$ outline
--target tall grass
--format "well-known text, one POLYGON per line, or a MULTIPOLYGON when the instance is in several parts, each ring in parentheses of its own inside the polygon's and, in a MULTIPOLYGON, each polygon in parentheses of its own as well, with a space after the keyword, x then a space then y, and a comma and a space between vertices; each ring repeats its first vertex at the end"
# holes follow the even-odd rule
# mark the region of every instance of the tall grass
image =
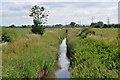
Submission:
POLYGON ((47 31, 43 36, 31 34, 27 34, 23 36, 15 41, 11 43, 6 44, 8 45, 3 45, 3 78, 38 78, 38 76, 42 75, 41 71, 45 71, 48 72, 53 68, 54 68, 57 61, 57 58, 59 54, 59 46, 62 40, 65 36, 65 32, 64 30, 60 30, 56 29, 49 32, 47 31))
MULTIPOLYGON (((2 47, 1 41, 0 43, 0 79, 2 79, 2 47)), ((1 37, 2 38, 1 34, 2 36, 2 28, 0 26, 0 41, 2 40, 1 37)))
POLYGON ((67 42, 68 48, 68 52, 67 54, 71 62, 71 68, 70 66, 71 76, 73 78, 118 78, 120 77, 119 73, 120 69, 119 67, 120 65, 119 61, 120 61, 118 49, 118 44, 117 46, 116 41, 117 43, 116 36, 118 33, 114 32, 117 30, 107 29, 96 29, 96 34, 95 36, 99 38, 94 38, 93 36, 95 35, 92 35, 87 38, 83 39, 77 36, 79 34, 80 30, 69 30, 68 33, 67 42), (108 41, 107 39, 111 38, 109 37, 113 37, 112 40, 108 41), (102 39, 100 38, 99 34, 102 34, 102 39), (109 34, 109 36, 105 36, 108 34, 109 34), (114 42, 115 40, 116 42, 114 42), (110 35, 111 34, 113 35, 110 35))
POLYGON ((107 42, 118 43, 118 33, 119 31, 118 30, 120 29, 116 28, 112 28, 100 29, 101 28, 97 29, 99 28, 95 29, 96 33, 96 35, 92 35, 88 37, 90 37, 98 40, 102 40, 107 42))

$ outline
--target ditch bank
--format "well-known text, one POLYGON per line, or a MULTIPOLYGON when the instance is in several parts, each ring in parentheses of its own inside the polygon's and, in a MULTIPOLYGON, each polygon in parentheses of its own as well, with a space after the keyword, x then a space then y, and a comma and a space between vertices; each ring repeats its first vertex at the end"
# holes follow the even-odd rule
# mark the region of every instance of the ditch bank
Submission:
POLYGON ((115 44, 110 43, 100 40, 96 40, 92 38, 87 38, 83 39, 77 36, 78 31, 74 31, 70 30, 67 35, 68 35, 67 38, 67 55, 70 60, 70 66, 71 78, 119 78, 120 65, 119 61, 120 61, 118 49, 118 46, 115 44))
POLYGON ((37 35, 36 36, 29 34, 30 35, 26 34, 26 35, 28 38, 27 42, 25 42, 25 45, 21 45, 19 44, 23 44, 23 38, 27 38, 23 36, 20 37, 22 38, 16 41, 9 44, 1 46, 3 47, 3 67, 2 78, 34 78, 43 77, 44 75, 48 75, 50 72, 56 65, 58 59, 59 53, 59 45, 60 45, 62 41, 65 36, 65 30, 54 30, 51 32, 46 32, 43 36, 37 35), (25 51, 21 50, 18 50, 21 48, 25 48, 25 51))

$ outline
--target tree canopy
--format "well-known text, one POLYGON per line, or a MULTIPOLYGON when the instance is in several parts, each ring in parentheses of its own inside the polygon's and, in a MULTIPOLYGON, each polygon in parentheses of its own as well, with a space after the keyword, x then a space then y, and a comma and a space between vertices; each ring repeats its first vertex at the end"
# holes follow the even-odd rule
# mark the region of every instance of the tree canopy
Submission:
POLYGON ((47 20, 48 15, 47 12, 43 6, 41 7, 36 5, 32 7, 30 11, 31 12, 29 16, 32 17, 33 17, 33 21, 36 26, 38 26, 38 24, 45 24, 47 20))
POLYGON ((45 31, 45 26, 42 25, 45 24, 47 21, 48 14, 44 7, 43 6, 41 7, 37 5, 36 5, 32 7, 30 11, 31 12, 29 16, 32 17, 33 17, 33 21, 34 25, 31 30, 33 33, 37 34, 41 34, 42 35, 45 31))
POLYGON ((71 27, 75 27, 76 23, 75 22, 71 22, 70 25, 71 27))

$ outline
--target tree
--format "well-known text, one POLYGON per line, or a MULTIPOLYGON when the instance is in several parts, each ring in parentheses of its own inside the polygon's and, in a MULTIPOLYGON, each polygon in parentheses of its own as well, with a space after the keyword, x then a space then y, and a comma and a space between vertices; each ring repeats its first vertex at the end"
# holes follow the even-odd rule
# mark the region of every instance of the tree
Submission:
POLYGON ((103 28, 104 27, 104 23, 101 21, 100 21, 96 23, 91 23, 91 25, 90 26, 94 28, 103 28))
POLYGON ((90 26, 94 28, 96 28, 97 24, 98 23, 91 23, 91 25, 90 26))
POLYGON ((76 24, 75 27, 82 27, 78 24, 76 24))
POLYGON ((104 23, 102 21, 100 21, 97 23, 100 27, 101 29, 104 25, 104 23))
POLYGON ((15 28, 16 27, 13 23, 13 25, 8 26, 11 28, 15 28))
POLYGON ((23 28, 27 28, 27 26, 25 25, 20 26, 23 28))
POLYGON ((63 25, 61 24, 56 24, 55 27, 63 27, 63 25))
POLYGON ((103 28, 108 28, 108 25, 106 24, 105 23, 103 28))
POLYGON ((75 22, 71 22, 70 25, 71 27, 75 27, 76 23, 75 22))
POLYGON ((34 18, 33 19, 34 26, 33 26, 31 31, 36 34, 41 34, 42 35, 43 34, 45 30, 42 29, 45 29, 45 26, 42 25, 45 24, 47 21, 48 14, 47 13, 45 10, 46 9, 42 6, 43 7, 40 7, 36 5, 32 7, 30 11, 31 12, 29 16, 34 18), (39 28, 36 28, 37 27, 39 28))

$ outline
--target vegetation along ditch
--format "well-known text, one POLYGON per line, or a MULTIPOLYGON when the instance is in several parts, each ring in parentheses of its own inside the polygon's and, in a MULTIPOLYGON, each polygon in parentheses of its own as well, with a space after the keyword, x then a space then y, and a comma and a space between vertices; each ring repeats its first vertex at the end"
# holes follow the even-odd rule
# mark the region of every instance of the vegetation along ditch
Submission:
POLYGON ((97 29, 89 30, 92 28, 84 28, 80 29, 76 29, 74 30, 70 29, 68 30, 67 39, 67 56, 69 57, 71 64, 70 66, 71 78, 119 78, 120 76, 120 62, 119 64, 120 58, 120 54, 118 50, 118 38, 120 38, 120 36, 118 36, 118 29, 97 29), (92 31, 92 35, 91 33, 92 31))
MULTIPOLYGON (((3 64, 3 68, 2 77, 5 78, 40 78, 44 76, 42 75, 46 76, 55 69, 57 63, 59 52, 59 46, 64 38, 65 36, 65 30, 63 29, 57 29, 53 30, 49 29, 48 30, 45 34, 41 36, 36 34, 36 35, 28 33, 20 34, 19 34, 20 36, 14 39, 14 41, 8 43, 2 46, 3 47, 2 50, 3 55, 2 58, 3 64)), ((19 27, 16 31, 19 33, 19 27)), ((8 30, 10 30, 9 28, 8 30)))

